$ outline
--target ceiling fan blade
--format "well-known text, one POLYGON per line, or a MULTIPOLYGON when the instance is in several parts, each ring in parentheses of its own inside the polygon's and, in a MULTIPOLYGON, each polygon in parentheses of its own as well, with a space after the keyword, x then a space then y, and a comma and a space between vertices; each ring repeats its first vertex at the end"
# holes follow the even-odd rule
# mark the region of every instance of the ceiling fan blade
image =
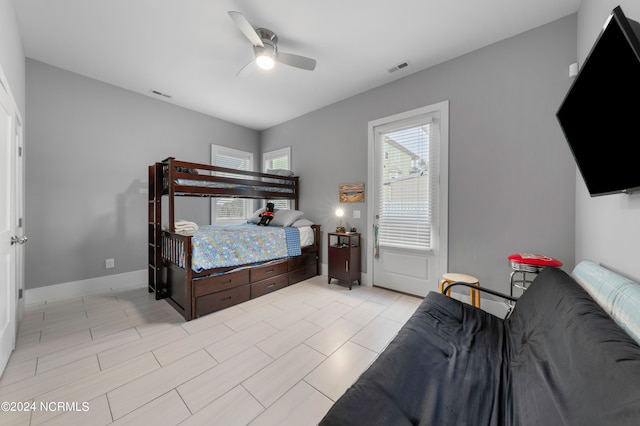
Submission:
POLYGON ((277 61, 284 64, 298 68, 311 71, 315 69, 316 65, 316 60, 306 57, 293 54, 287 53, 278 52, 276 58, 277 61))
POLYGON ((239 29, 249 40, 254 46, 265 47, 255 30, 247 20, 240 12, 234 11, 229 11, 228 14, 233 20, 236 24, 239 29))
POLYGON ((250 75, 255 70, 256 66, 255 60, 256 59, 252 60, 243 67, 237 72, 236 77, 246 77, 250 75))

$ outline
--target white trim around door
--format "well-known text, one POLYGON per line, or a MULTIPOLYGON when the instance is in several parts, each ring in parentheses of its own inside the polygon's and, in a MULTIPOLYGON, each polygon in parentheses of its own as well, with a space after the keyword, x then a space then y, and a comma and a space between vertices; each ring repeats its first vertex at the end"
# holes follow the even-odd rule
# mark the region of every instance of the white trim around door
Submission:
MULTIPOLYGON (((423 297, 430 291, 437 291, 439 278, 448 270, 448 198, 449 102, 444 101, 435 104, 371 121, 368 125, 368 170, 367 209, 369 228, 367 232, 367 267, 371 284, 423 297), (389 154, 381 152, 378 139, 383 133, 414 126, 414 121, 420 123, 420 117, 424 117, 429 126, 434 125, 432 141, 438 144, 427 149, 432 155, 421 153, 413 158, 421 164, 410 163, 411 170, 423 168, 424 173, 430 173, 428 184, 433 210, 429 211, 431 228, 425 235, 429 235, 430 240, 426 247, 410 248, 399 246, 392 241, 385 245, 382 240, 378 240, 378 221, 379 197, 383 197, 381 188, 390 182, 383 183, 383 168, 381 158, 389 154), (428 157, 429 166, 424 166, 424 157, 428 157)), ((406 179, 403 186, 407 187, 408 175, 406 171, 400 170, 396 182, 406 179)), ((398 146, 397 149, 406 153, 411 151, 397 143, 391 143, 398 146)))

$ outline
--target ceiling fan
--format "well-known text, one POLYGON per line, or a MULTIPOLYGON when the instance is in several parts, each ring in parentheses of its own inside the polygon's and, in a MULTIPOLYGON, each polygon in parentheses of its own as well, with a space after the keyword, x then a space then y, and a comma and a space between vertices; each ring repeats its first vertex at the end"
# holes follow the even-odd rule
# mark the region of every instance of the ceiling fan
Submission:
POLYGON ((316 63, 315 59, 289 53, 279 52, 277 48, 278 36, 270 30, 263 28, 254 29, 245 17, 239 12, 229 10, 228 14, 234 21, 240 30, 252 44, 254 50, 255 58, 241 69, 236 75, 241 76, 247 75, 250 71, 254 64, 263 69, 268 70, 273 68, 276 62, 301 69, 311 71, 315 69, 316 63))

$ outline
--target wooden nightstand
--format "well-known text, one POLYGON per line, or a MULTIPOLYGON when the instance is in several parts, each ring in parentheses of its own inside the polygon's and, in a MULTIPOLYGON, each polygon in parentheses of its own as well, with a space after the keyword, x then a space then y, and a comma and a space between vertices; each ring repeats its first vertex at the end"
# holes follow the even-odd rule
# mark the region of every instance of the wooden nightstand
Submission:
POLYGON ((353 281, 358 281, 359 286, 361 283, 361 269, 360 265, 361 259, 361 238, 359 233, 328 233, 328 283, 330 284, 332 278, 348 282, 351 291, 353 281))

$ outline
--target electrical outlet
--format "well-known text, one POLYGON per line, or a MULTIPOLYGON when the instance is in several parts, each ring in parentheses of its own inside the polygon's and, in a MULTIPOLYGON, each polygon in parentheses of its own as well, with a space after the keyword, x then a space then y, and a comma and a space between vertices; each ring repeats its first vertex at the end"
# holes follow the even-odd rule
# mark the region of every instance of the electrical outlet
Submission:
POLYGON ((106 259, 105 262, 105 268, 107 269, 114 268, 115 266, 115 262, 113 258, 109 259, 106 259))

